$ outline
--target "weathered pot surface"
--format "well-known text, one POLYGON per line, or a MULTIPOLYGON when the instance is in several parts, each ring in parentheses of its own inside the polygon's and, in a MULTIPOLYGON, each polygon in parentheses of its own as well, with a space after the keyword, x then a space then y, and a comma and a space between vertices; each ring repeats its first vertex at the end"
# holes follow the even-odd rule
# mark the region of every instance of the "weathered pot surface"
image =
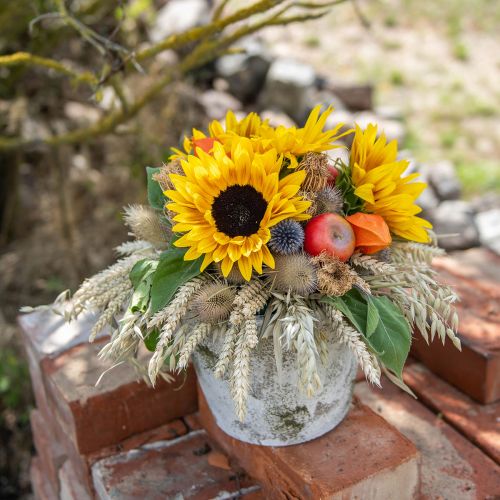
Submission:
POLYGON ((249 443, 271 446, 284 446, 302 443, 316 438, 328 432, 341 422, 349 410, 357 365, 355 358, 347 346, 333 339, 328 343, 328 359, 326 364, 318 363, 318 372, 323 385, 314 396, 308 397, 298 389, 298 376, 295 353, 283 353, 283 377, 278 377, 271 338, 261 340, 250 356, 251 375, 246 420, 240 423, 235 413, 228 380, 215 379, 213 372, 222 344, 222 339, 213 341, 209 340, 199 347, 193 357, 193 361, 201 388, 219 427, 230 436, 249 443))

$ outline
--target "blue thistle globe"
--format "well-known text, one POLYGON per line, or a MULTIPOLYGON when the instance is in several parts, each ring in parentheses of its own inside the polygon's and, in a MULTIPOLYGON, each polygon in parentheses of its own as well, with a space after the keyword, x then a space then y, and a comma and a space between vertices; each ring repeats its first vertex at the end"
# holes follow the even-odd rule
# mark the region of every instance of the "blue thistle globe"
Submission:
POLYGON ((299 222, 289 219, 277 223, 278 224, 271 229, 271 238, 268 244, 271 250, 279 254, 288 255, 295 253, 301 250, 304 240, 304 231, 299 222))

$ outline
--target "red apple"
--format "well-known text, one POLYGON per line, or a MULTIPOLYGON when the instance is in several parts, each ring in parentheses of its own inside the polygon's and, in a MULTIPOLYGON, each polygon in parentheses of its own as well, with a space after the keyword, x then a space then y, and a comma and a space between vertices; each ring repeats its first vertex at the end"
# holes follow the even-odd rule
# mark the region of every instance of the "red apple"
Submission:
POLYGON ((324 251, 344 262, 348 260, 353 253, 355 248, 355 234, 349 222, 338 214, 330 213, 325 213, 311 219, 307 224, 305 228, 305 233, 304 248, 307 253, 314 256, 318 255, 324 251))
POLYGON ((339 172, 338 170, 334 165, 330 164, 328 166, 328 179, 327 181, 329 186, 335 186, 336 180, 337 176, 338 178, 339 172))

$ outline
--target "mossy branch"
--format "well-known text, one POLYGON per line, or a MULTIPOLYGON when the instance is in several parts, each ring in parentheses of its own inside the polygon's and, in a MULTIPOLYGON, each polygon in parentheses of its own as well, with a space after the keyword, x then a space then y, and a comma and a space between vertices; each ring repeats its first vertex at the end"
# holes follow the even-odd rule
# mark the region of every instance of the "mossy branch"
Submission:
POLYGON ((18 52, 13 54, 2 56, 0 56, 0 66, 33 65, 43 67, 69 77, 77 83, 85 83, 91 85, 97 85, 98 81, 96 77, 90 72, 78 72, 59 62, 53 59, 38 56, 25 52, 18 52))
MULTIPOLYGON (((173 35, 147 49, 137 53, 129 53, 134 61, 143 60, 154 56, 165 50, 177 48, 204 39, 195 48, 178 63, 166 69, 166 73, 154 83, 141 95, 132 102, 127 102, 115 75, 110 75, 111 84, 117 93, 122 105, 120 109, 108 114, 92 125, 66 133, 33 140, 0 137, 0 151, 18 149, 35 145, 57 146, 63 144, 77 144, 114 131, 118 126, 135 116, 145 105, 151 101, 168 85, 185 74, 230 51, 230 46, 240 39, 268 26, 289 24, 317 18, 324 15, 329 4, 342 2, 348 0, 337 0, 330 2, 304 4, 282 0, 261 0, 254 5, 243 8, 220 20, 216 20, 205 26, 191 29, 178 35, 173 35), (264 13, 269 13, 262 20, 252 23, 243 24, 228 35, 221 37, 212 37, 231 25, 264 13), (294 15, 285 15, 291 7, 305 7, 307 12, 294 15), (321 8, 320 12, 308 13, 306 9, 315 10, 321 8), (275 10, 276 5, 283 4, 282 8, 275 10)), ((95 85, 100 83, 92 73, 78 73, 57 61, 25 53, 19 53, 8 56, 0 56, 0 65, 31 64, 43 66, 69 76, 77 81, 95 85)), ((61 16, 70 19, 75 19, 68 13, 63 0, 58 0, 61 16)), ((83 24, 77 22, 75 28, 82 34, 83 24)))

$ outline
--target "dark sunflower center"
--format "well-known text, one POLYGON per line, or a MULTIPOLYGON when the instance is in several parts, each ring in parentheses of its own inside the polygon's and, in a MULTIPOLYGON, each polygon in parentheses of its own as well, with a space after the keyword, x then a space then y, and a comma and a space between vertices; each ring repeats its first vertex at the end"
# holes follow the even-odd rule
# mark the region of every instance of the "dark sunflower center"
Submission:
POLYGON ((261 221, 267 209, 267 204, 261 193, 251 186, 247 185, 234 185, 221 192, 213 202, 211 210, 214 219, 218 230, 230 237, 243 236, 249 236, 257 232, 261 221))

